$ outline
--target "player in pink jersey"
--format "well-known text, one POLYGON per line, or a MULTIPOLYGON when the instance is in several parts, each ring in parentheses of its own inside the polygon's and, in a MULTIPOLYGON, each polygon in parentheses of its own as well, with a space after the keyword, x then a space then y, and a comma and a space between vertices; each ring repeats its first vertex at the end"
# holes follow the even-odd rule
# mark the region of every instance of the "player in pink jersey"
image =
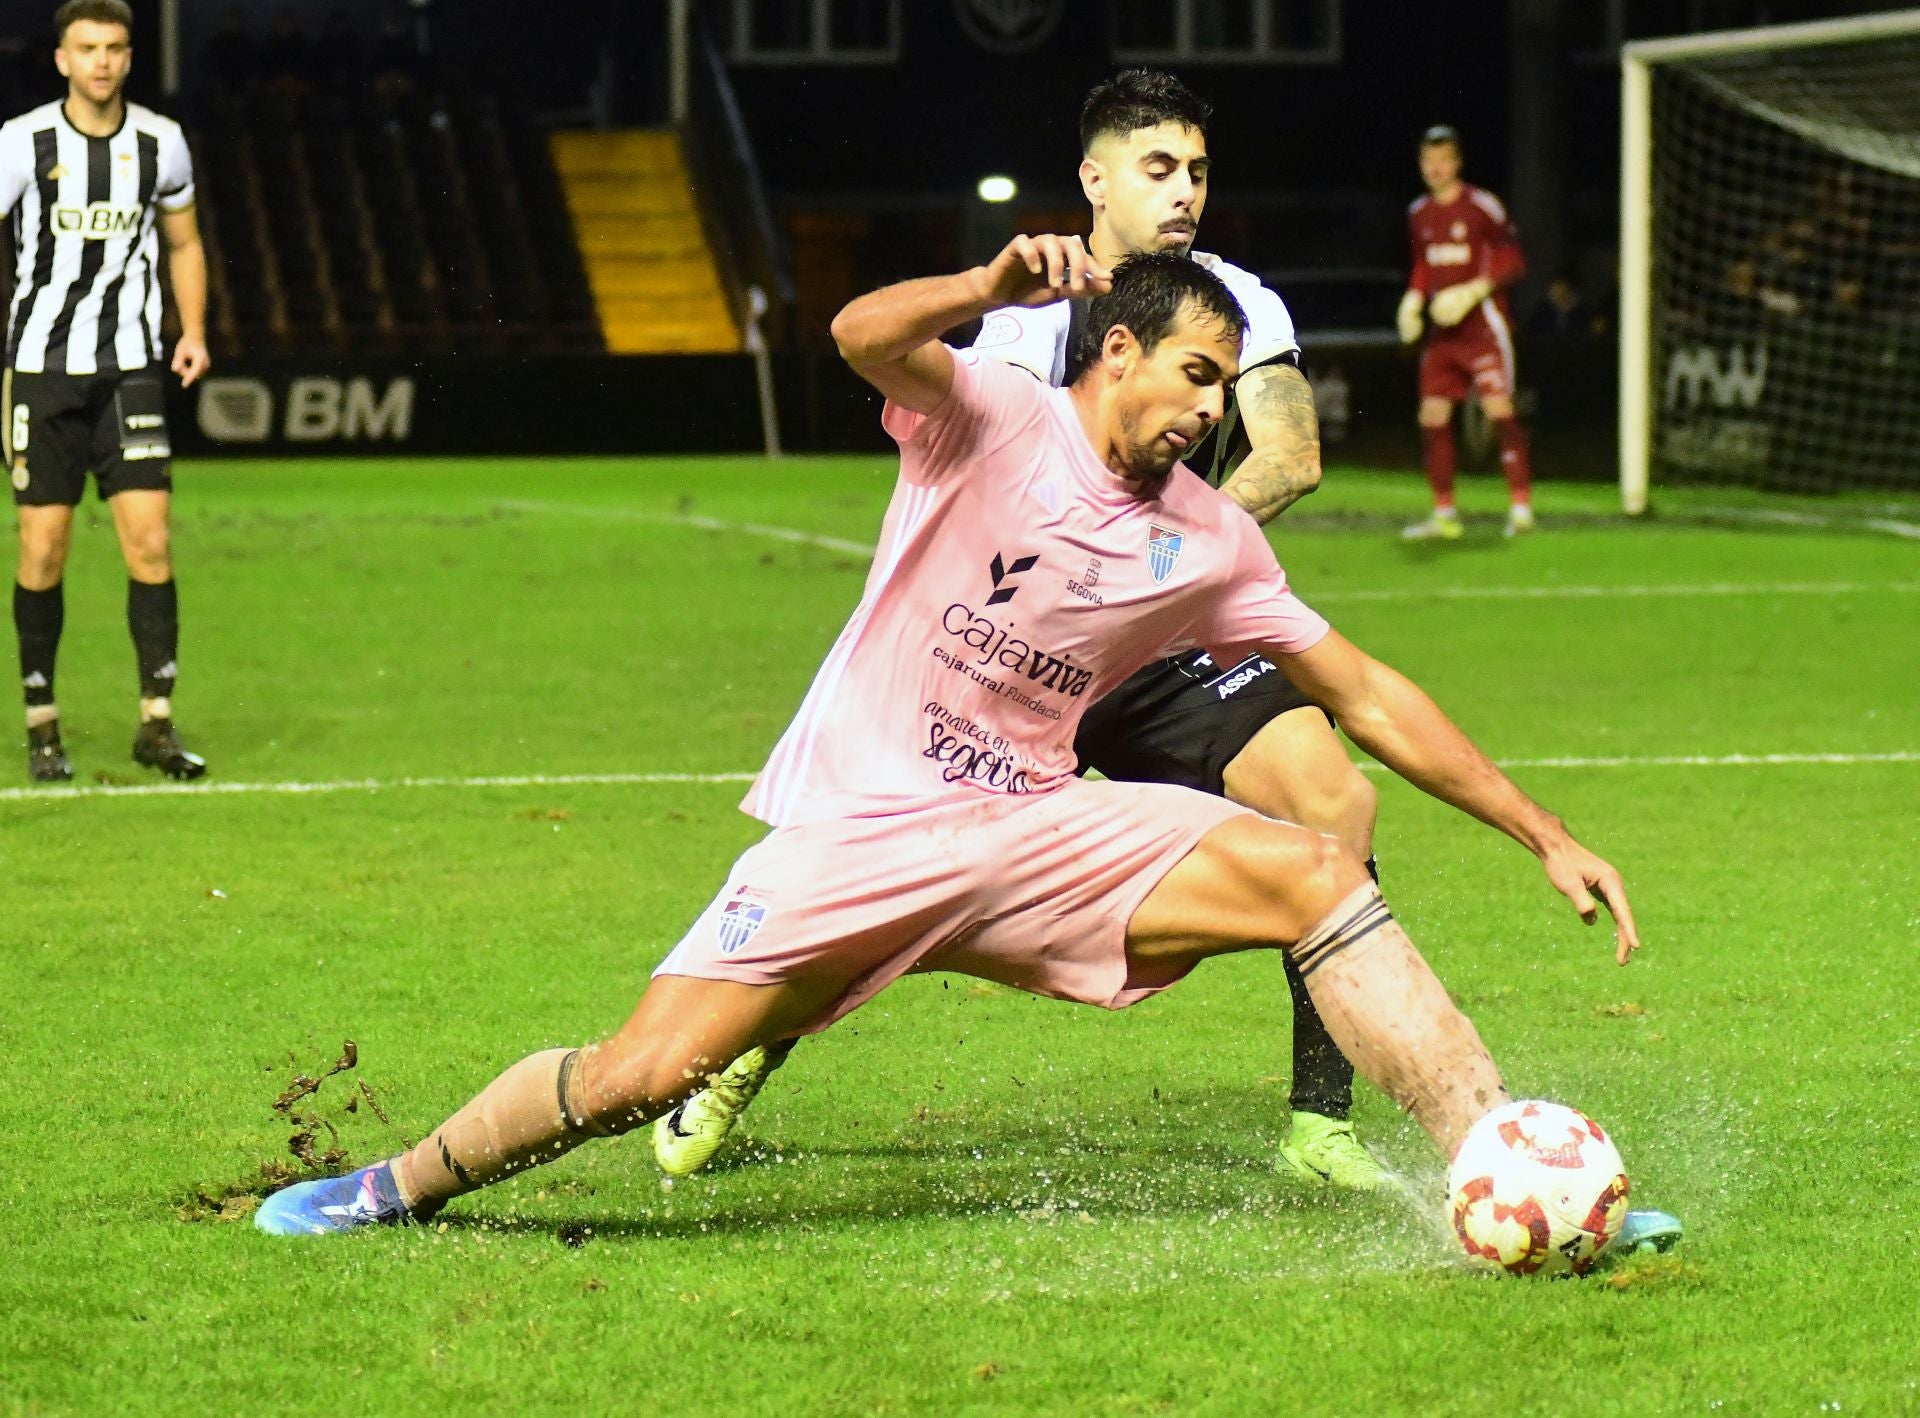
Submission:
POLYGON ((1525 259, 1514 226, 1498 197, 1461 181, 1462 151, 1454 129, 1440 125, 1423 134, 1418 160, 1428 192, 1408 208, 1413 270, 1397 316, 1403 343, 1421 340, 1423 317, 1430 327, 1420 361, 1418 422, 1421 431, 1423 464, 1435 500, 1432 516, 1405 529, 1407 539, 1458 538, 1463 530, 1454 502, 1455 448, 1452 422, 1455 405, 1474 394, 1497 434, 1510 495, 1507 536, 1531 531, 1535 525, 1530 496, 1530 449, 1514 408, 1515 376, 1511 314, 1505 291, 1525 273, 1525 259))
MULTIPOLYGON (((1208 144, 1212 106, 1169 73, 1132 68, 1093 87, 1081 109, 1079 178, 1089 205, 1088 251, 1104 266, 1147 252, 1184 253, 1222 281, 1246 318, 1237 377, 1228 390, 1225 414, 1212 438, 1181 460, 1264 525, 1319 485, 1321 474, 1317 416, 1291 317, 1281 297, 1248 271, 1193 246, 1216 178, 1208 144)), ((1262 655, 1217 664, 1204 648, 1152 663, 1100 698, 1082 717, 1074 745, 1082 767, 1112 780, 1176 784, 1227 797, 1262 814, 1335 835, 1373 870, 1372 845, 1377 791, 1353 762, 1329 717, 1262 655)), ((1281 952, 1293 1013, 1289 1114, 1275 1163, 1302 1177, 1362 1190, 1379 1186, 1388 1174, 1356 1136, 1351 1116, 1354 1071, 1320 1022, 1296 966, 1281 952)), ((778 1045, 735 1060, 716 1081, 653 1124, 654 1158, 670 1176, 685 1176, 707 1164, 788 1052, 778 1045)), ((1038 308, 1012 307, 988 313, 973 346, 1054 385, 1065 385, 1087 350, 1087 301, 1064 301, 1038 308)))
POLYGON ((1622 964, 1639 944, 1619 876, 1506 779, 1413 684, 1359 651, 1295 598, 1256 523, 1177 462, 1221 417, 1245 325, 1226 287, 1184 256, 1141 256, 1109 278, 1074 238, 1018 238, 984 269, 892 287, 854 301, 833 326, 844 357, 888 399, 883 421, 902 447, 901 473, 862 599, 746 804, 774 829, 736 863, 718 895, 660 967, 626 1026, 599 1045, 539 1052, 512 1066, 412 1151, 354 1173, 277 1192, 256 1214, 263 1231, 317 1235, 430 1216, 450 1199, 660 1115, 746 1050, 824 1028, 909 969, 953 970, 1116 1009, 1174 983, 1206 957, 1255 947, 1290 951, 1340 1048, 1449 1154, 1475 1120, 1507 1097, 1491 1058, 1392 917, 1358 859, 1335 840, 1178 786, 1083 781, 1074 776, 1073 727, 1092 696, 1152 659, 1191 644, 1272 655, 1338 713, 1361 745, 1416 783, 1523 841, 1589 922, 1609 903, 1622 964), (999 305, 1044 303, 1093 294, 1099 351, 1072 389, 1053 390, 987 357, 948 350, 936 334, 999 305))

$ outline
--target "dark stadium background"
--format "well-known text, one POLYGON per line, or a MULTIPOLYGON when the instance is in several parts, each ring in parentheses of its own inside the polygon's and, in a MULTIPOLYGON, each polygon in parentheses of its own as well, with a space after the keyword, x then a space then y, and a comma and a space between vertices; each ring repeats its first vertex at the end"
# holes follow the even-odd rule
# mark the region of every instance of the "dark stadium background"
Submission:
MULTIPOLYGON (((517 0, 343 0, 235 5, 177 0, 179 93, 163 93, 162 4, 139 3, 134 97, 184 119, 196 152, 215 273, 213 341, 222 380, 253 379, 273 400, 265 438, 226 438, 260 412, 229 382, 207 395, 241 401, 211 419, 183 396, 176 436, 184 451, 356 452, 401 442, 414 452, 752 450, 762 443, 752 362, 744 352, 608 355, 608 309, 597 301, 546 143, 552 131, 664 128, 671 117, 668 0, 587 0, 562 7, 517 0), (304 397, 319 414, 290 438, 283 411, 304 397), (384 401, 399 377, 413 379, 409 418, 384 401), (342 174, 357 172, 359 218, 343 217, 342 174)), ((1618 43, 1623 39, 1897 8, 1814 0, 1479 0, 1383 5, 1352 0, 1304 0, 1282 7, 1306 37, 1337 20, 1337 55, 1317 63, 1162 61, 1215 101, 1217 181, 1201 244, 1268 274, 1293 306, 1316 370, 1342 392, 1328 432, 1367 457, 1410 460, 1409 366, 1387 335, 1404 260, 1403 208, 1418 191, 1412 145, 1424 126, 1448 121, 1465 135, 1469 176, 1506 197, 1527 240, 1532 272, 1518 294, 1522 322, 1556 273, 1575 282, 1584 308, 1575 334, 1529 341, 1526 381, 1549 467, 1605 477, 1613 464, 1610 360, 1619 159, 1618 43)), ((753 284, 772 297, 765 322, 782 443, 796 450, 872 447, 874 431, 864 394, 839 371, 824 338, 831 312, 862 288, 979 259, 1012 230, 1080 228, 1075 121, 1081 95, 1120 63, 1115 46, 1173 0, 820 0, 849 34, 899 16, 897 54, 885 62, 754 62, 735 51, 731 2, 692 0, 693 101, 684 149, 737 334, 753 284), (984 174, 1011 175, 1019 197, 992 208, 972 196, 984 174)), ((0 93, 10 114, 57 96, 46 3, 0 3, 0 93)), ((778 31, 812 0, 743 0, 778 31)))

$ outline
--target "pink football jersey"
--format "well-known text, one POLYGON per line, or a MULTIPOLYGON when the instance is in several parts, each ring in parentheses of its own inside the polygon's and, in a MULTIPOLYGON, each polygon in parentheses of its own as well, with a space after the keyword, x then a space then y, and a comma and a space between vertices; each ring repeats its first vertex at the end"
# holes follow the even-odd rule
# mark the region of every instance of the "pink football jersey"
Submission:
POLYGON ((996 358, 956 351, 953 390, 938 410, 924 417, 889 403, 882 422, 901 447, 900 473, 861 601, 819 671, 806 699, 742 804, 747 812, 775 826, 903 811, 970 795, 1046 793, 1073 777, 1075 726, 1087 705, 1151 660, 1198 645, 1227 662, 1260 649, 1304 651, 1326 634, 1327 622, 1293 596, 1264 534, 1249 515, 1183 467, 1176 467, 1156 496, 1142 497, 1094 454, 1069 395, 996 358))

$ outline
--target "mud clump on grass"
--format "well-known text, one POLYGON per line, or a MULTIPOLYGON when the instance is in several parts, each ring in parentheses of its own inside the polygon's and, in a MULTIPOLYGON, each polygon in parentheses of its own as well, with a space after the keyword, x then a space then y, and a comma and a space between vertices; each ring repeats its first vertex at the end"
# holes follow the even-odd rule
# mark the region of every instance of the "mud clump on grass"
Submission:
MULTIPOLYGON (((286 1089, 272 1102, 273 1111, 283 1116, 294 1128, 287 1142, 290 1154, 311 1171, 333 1173, 349 1160, 349 1154, 341 1144, 338 1127, 314 1102, 327 1078, 354 1070, 358 1064, 357 1046, 351 1038, 343 1041, 341 1054, 331 1066, 317 1076, 296 1072, 286 1089), (325 1152, 318 1149, 319 1132, 324 1129, 329 1140, 325 1152)), ((363 1080, 357 1080, 358 1087, 350 1088, 341 1108, 347 1113, 356 1113, 363 1097, 380 1122, 391 1123, 373 1091, 363 1080)), ((298 1059, 290 1053, 289 1064, 297 1070, 298 1059)))
POLYGON ((1705 1274, 1702 1268, 1676 1257, 1662 1255, 1630 1259, 1604 1276, 1601 1282, 1606 1288, 1617 1291, 1692 1288, 1703 1282, 1705 1274))
POLYGON ((318 1097, 326 1081, 358 1068, 358 1046, 350 1039, 344 1040, 338 1058, 321 1073, 302 1072, 296 1055, 288 1054, 292 1076, 270 1107, 291 1129, 287 1139, 287 1159, 273 1158, 260 1162, 255 1171, 231 1183, 196 1186, 175 1208, 180 1221, 192 1223, 239 1221, 251 1215, 265 1197, 296 1183, 336 1174, 351 1165, 351 1155, 341 1140, 337 1116, 358 1114, 363 1105, 382 1124, 391 1127, 391 1119, 371 1086, 363 1079, 352 1079, 343 1098, 323 1109, 318 1097))

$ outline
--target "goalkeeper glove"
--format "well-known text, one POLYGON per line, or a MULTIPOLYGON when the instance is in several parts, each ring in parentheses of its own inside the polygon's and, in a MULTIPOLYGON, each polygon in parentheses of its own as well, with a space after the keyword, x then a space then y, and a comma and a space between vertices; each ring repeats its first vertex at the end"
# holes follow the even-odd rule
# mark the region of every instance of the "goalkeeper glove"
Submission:
POLYGON ((1436 325, 1448 327, 1456 326, 1493 293, 1494 283, 1485 276, 1465 283, 1448 287, 1435 295, 1431 307, 1431 317, 1436 325))
POLYGON ((1420 339, 1422 331, 1422 314, 1426 299, 1419 290, 1408 289, 1403 296, 1397 311, 1397 323, 1400 341, 1404 344, 1414 344, 1420 339))

